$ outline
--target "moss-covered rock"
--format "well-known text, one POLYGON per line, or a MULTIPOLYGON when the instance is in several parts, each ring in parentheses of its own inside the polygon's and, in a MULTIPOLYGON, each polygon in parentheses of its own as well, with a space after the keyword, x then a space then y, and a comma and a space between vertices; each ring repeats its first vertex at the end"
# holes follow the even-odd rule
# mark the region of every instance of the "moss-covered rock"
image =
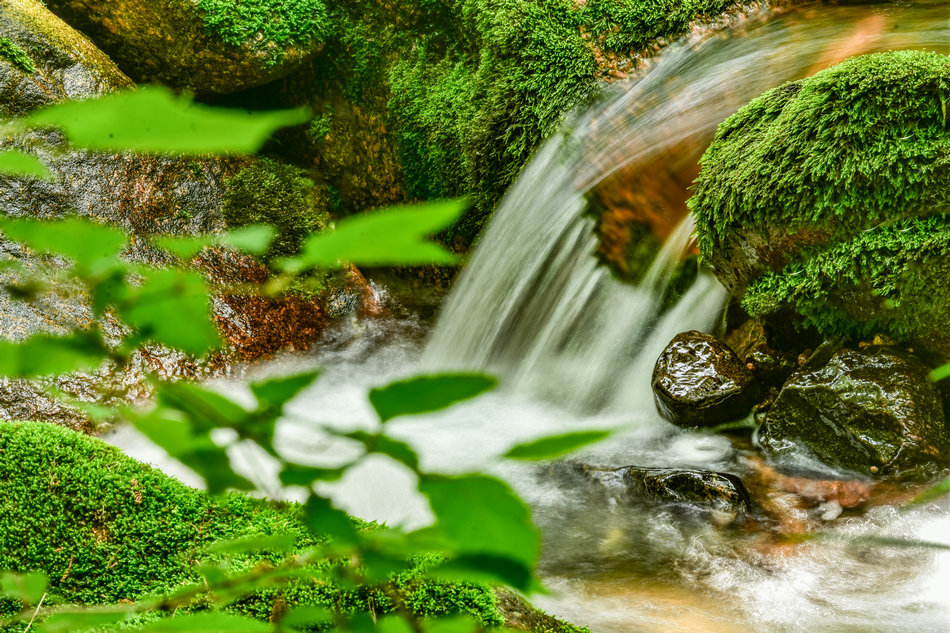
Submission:
POLYGON ((724 284, 737 295, 745 293, 744 306, 754 316, 770 315, 790 306, 805 322, 826 334, 868 335, 878 331, 920 344, 946 355, 950 351, 942 325, 950 314, 940 275, 946 269, 950 232, 950 120, 947 115, 950 91, 950 57, 928 52, 906 51, 854 58, 807 79, 781 86, 758 98, 723 123, 705 156, 690 205, 696 216, 702 254, 724 284))
POLYGON ((38 0, 19 0, 0 3, 0 31, 4 35, 0 42, 0 117, 8 118, 22 115, 36 108, 67 99, 106 94, 117 89, 134 87, 133 82, 120 71, 111 60, 86 38, 54 15, 38 0))
POLYGON ((316 54, 322 47, 331 27, 324 0, 47 0, 46 4, 66 21, 86 33, 128 73, 139 82, 157 81, 173 87, 211 94, 228 93, 263 84, 285 75, 316 54))
MULTIPOLYGON (((46 603, 100 604, 139 599, 198 581, 196 562, 220 560, 205 550, 216 541, 259 535, 288 534, 294 536, 300 549, 317 543, 304 526, 296 506, 269 503, 235 494, 216 498, 190 488, 152 468, 134 461, 105 443, 53 425, 34 423, 0 423, 0 544, 0 570, 41 571, 50 576, 50 597, 46 603)), ((438 559, 421 559, 416 567, 393 578, 392 585, 403 604, 418 615, 429 617, 451 614, 467 614, 487 626, 502 624, 504 620, 491 589, 478 585, 437 583, 422 578, 418 571, 438 559)), ((229 609, 267 620, 277 607, 311 603, 347 612, 372 610, 381 614, 395 607, 391 596, 368 588, 346 589, 303 579, 280 588, 267 588, 231 605, 229 609)), ((228 563, 233 570, 248 570, 256 565, 280 562, 283 555, 265 550, 229 556, 228 563)), ((0 600, 0 615, 9 615, 20 610, 15 600, 0 600)))
POLYGON ((228 226, 234 228, 255 224, 267 224, 276 228, 277 233, 266 257, 290 256, 298 253, 305 237, 326 228, 330 218, 326 210, 327 196, 316 189, 314 184, 301 169, 268 159, 263 159, 250 164, 226 181, 227 189, 223 209, 224 219, 228 226))

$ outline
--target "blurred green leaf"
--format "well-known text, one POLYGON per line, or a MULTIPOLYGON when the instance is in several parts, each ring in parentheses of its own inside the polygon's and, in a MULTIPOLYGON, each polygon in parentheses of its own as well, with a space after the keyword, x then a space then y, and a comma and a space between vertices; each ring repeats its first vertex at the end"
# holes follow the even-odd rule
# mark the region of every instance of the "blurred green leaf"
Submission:
POLYGON ((95 367, 106 358, 105 348, 94 339, 81 333, 63 337, 40 334, 20 342, 0 341, 0 375, 23 377, 46 376, 71 372, 95 367))
POLYGON ((333 619, 333 613, 326 609, 321 607, 307 605, 302 605, 290 609, 280 620, 281 626, 298 629, 309 630, 317 628, 322 624, 333 619))
POLYGON ((180 270, 155 270, 146 272, 141 286, 137 288, 131 301, 120 308, 120 314, 125 321, 138 329, 143 338, 167 345, 197 356, 205 353, 220 344, 218 333, 210 317, 211 306, 205 281, 199 274, 180 270))
POLYGON ((456 557, 428 571, 429 576, 452 582, 477 582, 492 585, 506 585, 522 592, 529 592, 537 585, 531 567, 523 562, 504 557, 487 555, 469 555, 456 557))
POLYGON ((386 455, 415 471, 419 470, 418 457, 413 449, 403 442, 381 435, 368 433, 364 431, 343 432, 338 435, 361 442, 366 447, 367 451, 386 455))
POLYGON ((89 267, 106 265, 110 267, 114 266, 127 241, 127 235, 119 229, 95 223, 87 219, 73 216, 64 219, 52 221, 38 221, 34 219, 20 218, 0 217, 0 227, 9 239, 25 244, 36 252, 45 253, 49 252, 64 255, 79 263, 89 267))
POLYGON ((154 239, 154 243, 158 246, 185 260, 190 259, 199 253, 200 251, 214 242, 213 237, 160 237, 154 239))
POLYGON ((329 537, 336 545, 347 546, 358 544, 359 535, 350 517, 345 513, 333 507, 330 501, 313 494, 304 505, 304 513, 307 524, 314 535, 329 537))
POLYGON ((243 553, 255 551, 288 552, 294 549, 296 542, 296 537, 291 534, 274 534, 272 535, 253 535, 226 541, 215 542, 205 550, 210 553, 221 553, 226 554, 243 553))
POLYGON ((506 483, 484 475, 475 474, 457 477, 428 475, 421 478, 419 487, 421 492, 427 496, 436 519, 435 531, 442 535, 458 552, 465 554, 491 555, 519 562, 533 569, 537 560, 540 545, 539 536, 532 523, 528 508, 506 483))
POLYGON ((43 572, 29 572, 23 573, 3 572, 0 576, 0 592, 4 596, 17 599, 30 604, 37 604, 46 592, 48 585, 48 578, 43 572))
POLYGON ((542 438, 515 446, 505 454, 506 458, 521 460, 542 460, 556 458, 573 452, 578 449, 590 444, 603 440, 612 433, 608 430, 592 430, 575 432, 542 438))
POLYGON ((223 153, 254 153, 278 128, 306 123, 310 113, 305 109, 279 111, 253 112, 215 108, 193 103, 187 95, 177 97, 168 89, 156 85, 94 99, 69 101, 36 111, 23 120, 29 125, 59 127, 74 145, 100 150, 182 154, 223 153))
POLYGON ((47 180, 53 179, 53 175, 43 163, 36 157, 18 150, 5 150, 0 152, 0 172, 17 176, 24 176, 47 180))
POLYGON ((426 624, 426 633, 474 633, 482 628, 479 623, 465 616, 457 616, 453 617, 446 617, 433 620, 426 624))
POLYGON ((37 630, 46 633, 70 633, 74 631, 81 631, 98 628, 125 620, 129 614, 125 612, 115 612, 88 611, 86 612, 56 613, 47 617, 37 630))
POLYGON ((176 615, 148 624, 137 630, 143 633, 265 633, 275 630, 273 625, 245 616, 219 612, 202 612, 176 615))
POLYGON ((315 481, 338 481, 345 473, 345 467, 328 469, 303 466, 288 463, 280 474, 281 483, 286 486, 299 486, 310 487, 315 481))
POLYGON ((380 633, 416 633, 406 620, 398 616, 388 616, 379 620, 375 629, 380 633))
POLYGON ((306 240, 299 257, 284 260, 283 267, 289 272, 298 272, 311 268, 331 268, 347 262, 365 266, 400 265, 412 265, 434 263, 451 264, 456 262, 457 257, 428 239, 430 235, 451 225, 468 205, 467 200, 448 200, 409 207, 391 208, 340 221, 334 231, 328 231, 312 236, 306 240))
POLYGON ((315 382, 320 375, 320 371, 313 371, 252 383, 250 387, 252 392, 258 401, 259 408, 266 409, 282 410, 287 403, 315 382))
POLYGON ((945 364, 935 369, 930 372, 930 380, 936 382, 942 380, 950 376, 950 364, 945 364))
POLYGON ((950 493, 950 477, 929 487, 921 493, 914 497, 908 504, 911 505, 917 505, 927 503, 950 493))
POLYGON ((256 255, 262 255, 267 252, 276 234, 276 229, 268 225, 251 225, 244 227, 231 230, 225 233, 221 237, 221 241, 225 244, 242 251, 256 255))
POLYGON ((497 383, 496 379, 487 375, 458 373, 420 376, 392 383, 384 387, 372 389, 369 394, 370 401, 383 423, 397 416, 424 413, 444 409, 460 401, 472 398, 495 387, 497 383))
POLYGON ((242 428, 250 418, 251 413, 229 398, 201 385, 187 382, 163 382, 158 385, 157 390, 158 399, 162 404, 176 408, 189 418, 197 430, 206 431, 216 428, 242 428))

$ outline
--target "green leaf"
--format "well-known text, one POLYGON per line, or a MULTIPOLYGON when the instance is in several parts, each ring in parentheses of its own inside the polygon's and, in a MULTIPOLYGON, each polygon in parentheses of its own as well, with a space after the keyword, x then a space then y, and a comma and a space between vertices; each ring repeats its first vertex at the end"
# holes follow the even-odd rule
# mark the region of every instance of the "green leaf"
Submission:
POLYGON ((555 458, 571 453, 584 446, 603 440, 612 433, 608 430, 591 430, 570 433, 542 438, 515 446, 505 454, 506 458, 521 460, 542 460, 555 458))
POLYGON ((22 377, 46 376, 71 372, 96 367, 106 356, 104 347, 88 336, 82 333, 61 337, 42 334, 34 336, 22 342, 0 341, 0 375, 22 377))
POLYGON ((276 234, 276 229, 268 225, 252 225, 225 232, 221 238, 222 242, 237 249, 256 255, 262 255, 267 252, 276 234))
POLYGON ((419 464, 417 454, 410 446, 402 442, 383 435, 371 434, 364 431, 342 432, 337 435, 355 440, 364 444, 368 452, 383 454, 405 465, 414 471, 418 471, 419 464))
POLYGON ((307 630, 312 629, 325 622, 333 619, 333 613, 326 609, 321 607, 306 605, 302 605, 290 609, 280 620, 280 624, 284 627, 288 627, 307 630))
POLYGON ((345 513, 333 507, 328 500, 312 494, 304 506, 304 515, 308 526, 314 535, 329 537, 336 545, 347 546, 358 544, 359 535, 350 517, 345 513))
POLYGON ((25 122, 29 125, 60 127, 74 145, 100 150, 182 154, 221 153, 254 153, 278 128, 306 123, 310 113, 305 109, 281 111, 252 112, 215 108, 193 103, 188 96, 177 97, 168 89, 156 86, 150 86, 131 91, 117 93, 96 99, 66 102, 42 109, 26 117, 25 122))
POLYGON ((320 371, 313 371, 272 379, 265 381, 252 383, 250 387, 252 392, 258 401, 259 408, 264 409, 282 410, 284 406, 301 392, 311 386, 320 375, 320 371))
POLYGON ((138 630, 144 633, 265 633, 274 631, 273 625, 249 617, 220 612, 203 612, 178 615, 153 622, 138 630))
POLYGON ((17 599, 30 604, 37 604, 46 592, 48 585, 47 576, 41 572, 29 572, 20 574, 11 572, 3 572, 0 576, 0 592, 4 596, 17 599))
POLYGON ((387 209, 339 221, 335 231, 328 231, 312 236, 306 240, 299 257, 283 261, 283 267, 290 273, 312 268, 331 268, 346 262, 367 266, 400 265, 413 265, 433 263, 449 264, 456 263, 457 257, 428 239, 430 235, 451 225, 468 205, 466 200, 448 200, 418 206, 387 209))
POLYGON ((176 408, 186 416, 197 430, 206 431, 216 428, 243 428, 252 414, 232 400, 201 385, 185 382, 163 382, 158 385, 157 394, 159 399, 163 404, 176 408))
POLYGON ((914 497, 908 504, 911 505, 917 505, 926 503, 937 499, 950 493, 950 477, 934 485, 929 487, 921 493, 914 497))
POLYGON ((86 612, 58 613, 50 615, 37 630, 46 633, 70 633, 74 631, 80 631, 97 628, 117 623, 128 618, 128 612, 115 612, 88 611, 86 612))
POLYGON ((463 616, 455 616, 436 619, 427 623, 426 628, 427 633, 474 633, 482 628, 478 623, 470 618, 463 616))
POLYGON ((950 376, 950 364, 945 364, 931 371, 929 376, 931 381, 936 382, 944 379, 950 376))
POLYGON ((286 486, 303 486, 309 488, 315 481, 338 481, 345 473, 345 468, 337 468, 327 469, 301 466, 294 464, 287 464, 280 474, 281 483, 286 486))
POLYGON ((383 618, 377 623, 376 630, 380 633, 414 633, 413 629, 406 621, 406 620, 398 616, 388 616, 383 618))
POLYGON ((205 550, 209 553, 222 553, 226 554, 243 553, 257 551, 282 552, 288 552, 293 550, 296 543, 296 537, 291 534, 275 534, 271 535, 253 535, 226 541, 215 542, 205 550))
POLYGON ((146 272, 142 285, 136 289, 134 300, 120 307, 119 312, 126 322, 137 328, 144 338, 176 348, 197 356, 205 353, 220 344, 218 333, 210 317, 211 306, 205 281, 199 274, 180 270, 154 270, 146 272))
POLYGON ((36 252, 44 253, 51 252, 67 256, 78 263, 90 266, 106 264, 113 267, 128 238, 121 230, 74 216, 54 221, 38 221, 34 219, 0 217, 0 227, 8 238, 27 245, 36 252))
POLYGON ((419 414, 444 409, 460 401, 472 398, 495 387, 497 383, 495 378, 480 374, 457 373, 414 377, 410 379, 392 383, 384 387, 372 389, 369 394, 370 401, 383 423, 397 416, 419 414))
POLYGON ((46 166, 34 156, 17 150, 0 151, 0 172, 18 176, 30 177, 47 180, 52 180, 53 176, 46 166))
POLYGON ((540 544, 538 533, 531 521, 529 510, 507 484, 491 477, 476 474, 458 477, 424 476, 419 483, 419 490, 427 496, 437 520, 434 528, 457 552, 465 554, 492 555, 522 563, 533 569, 537 560, 540 544))
POLYGON ((196 255, 203 249, 213 243, 213 238, 209 237, 159 237, 154 240, 155 244, 161 248, 165 249, 177 256, 186 260, 190 259, 196 255))
POLYGON ((428 571, 427 575, 451 582, 471 582, 495 585, 506 585, 522 592, 530 592, 536 585, 532 569, 523 562, 504 557, 485 555, 469 555, 457 557, 428 571))

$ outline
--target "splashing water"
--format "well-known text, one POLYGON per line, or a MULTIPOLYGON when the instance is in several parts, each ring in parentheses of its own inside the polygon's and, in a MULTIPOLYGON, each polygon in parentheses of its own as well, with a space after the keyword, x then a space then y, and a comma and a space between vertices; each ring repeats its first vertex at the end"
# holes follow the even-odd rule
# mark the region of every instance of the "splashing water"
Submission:
MULTIPOLYGON (((503 463, 498 457, 514 444, 539 436, 580 428, 618 428, 617 434, 578 457, 589 464, 697 467, 746 474, 744 456, 726 438, 674 430, 656 415, 648 381, 661 348, 678 332, 715 326, 726 294, 714 279, 702 274, 676 305, 664 311, 660 304, 672 270, 689 247, 692 228, 683 203, 699 157, 723 119, 767 88, 807 75, 853 54, 914 47, 950 53, 950 3, 941 0, 911 4, 845 6, 805 5, 773 16, 764 8, 738 20, 722 33, 699 31, 665 51, 642 76, 615 88, 610 98, 578 118, 541 148, 502 202, 445 305, 427 348, 376 330, 387 324, 362 323, 355 343, 268 368, 274 372, 330 364, 322 380, 295 401, 279 429, 280 450, 307 463, 334 465, 349 450, 314 429, 314 421, 349 428, 377 425, 365 395, 369 388, 426 369, 478 369, 499 374, 504 384, 499 391, 440 413, 388 422, 388 429, 418 450, 424 468, 437 473, 487 469, 508 479, 531 504, 545 540, 542 575, 555 594, 537 599, 539 605, 599 633, 658 632, 858 633, 950 632, 950 554, 855 544, 856 536, 877 535, 950 543, 950 508, 943 502, 905 513, 886 506, 824 522, 826 530, 842 539, 784 546, 762 532, 738 532, 685 521, 663 509, 630 507, 613 499, 599 503, 538 470, 503 463), (661 204, 670 221, 665 245, 636 287, 621 283, 595 261, 595 220, 585 214, 591 197, 611 198, 611 189, 630 182, 649 199, 654 181, 685 183, 661 204)), ((370 460, 325 492, 350 513, 409 527, 423 526, 432 518, 406 470, 384 458, 370 460)), ((247 470, 275 497, 283 493, 246 458, 247 470)), ((116 440, 130 452, 155 462, 155 457, 126 437, 116 440)), ((241 385, 228 385, 233 394, 245 393, 241 385)))

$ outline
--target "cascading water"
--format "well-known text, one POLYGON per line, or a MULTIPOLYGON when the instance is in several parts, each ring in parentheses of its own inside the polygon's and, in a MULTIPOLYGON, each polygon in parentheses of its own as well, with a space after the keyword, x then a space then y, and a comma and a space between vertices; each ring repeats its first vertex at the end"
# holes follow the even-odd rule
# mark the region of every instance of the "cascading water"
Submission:
MULTIPOLYGON (((507 464, 497 458, 516 442, 569 429, 615 427, 618 433, 580 456, 591 464, 698 467, 745 474, 750 468, 743 453, 723 437, 678 431, 658 418, 653 406, 648 379, 658 352, 677 332, 714 326, 725 294, 712 277, 701 275, 675 306, 663 311, 659 305, 671 270, 689 245, 691 225, 683 219, 637 287, 621 283, 594 260, 594 220, 584 214, 591 194, 651 164, 689 173, 722 119, 767 88, 814 72, 852 54, 899 48, 924 48, 950 53, 950 2, 933 1, 910 4, 846 6, 807 5, 773 16, 761 9, 719 34, 699 32, 665 51, 640 78, 616 87, 611 98, 574 120, 565 132, 544 145, 500 205, 446 304, 426 350, 412 340, 390 341, 368 356, 366 344, 357 344, 285 363, 327 366, 323 379, 294 402, 279 430, 280 449, 304 461, 328 465, 345 458, 342 448, 312 428, 315 422, 370 429, 376 422, 365 397, 368 388, 427 369, 484 369, 502 376, 502 389, 444 412, 388 422, 388 429, 418 450, 423 468, 440 473, 486 468, 507 478, 531 504, 545 538, 541 575, 556 594, 538 599, 540 606, 600 633, 651 631, 795 633, 950 632, 950 555, 856 543, 855 536, 876 535, 950 543, 950 508, 940 503, 905 512, 885 505, 848 518, 816 519, 827 533, 842 540, 783 546, 764 529, 745 532, 686 522, 665 509, 632 507, 615 498, 602 503, 563 486, 545 472, 507 464)), ((412 527, 430 521, 427 505, 413 491, 413 476, 390 460, 370 459, 326 492, 352 514, 412 527)), ((360 341, 390 340, 373 332, 384 323, 364 322, 360 341)))

